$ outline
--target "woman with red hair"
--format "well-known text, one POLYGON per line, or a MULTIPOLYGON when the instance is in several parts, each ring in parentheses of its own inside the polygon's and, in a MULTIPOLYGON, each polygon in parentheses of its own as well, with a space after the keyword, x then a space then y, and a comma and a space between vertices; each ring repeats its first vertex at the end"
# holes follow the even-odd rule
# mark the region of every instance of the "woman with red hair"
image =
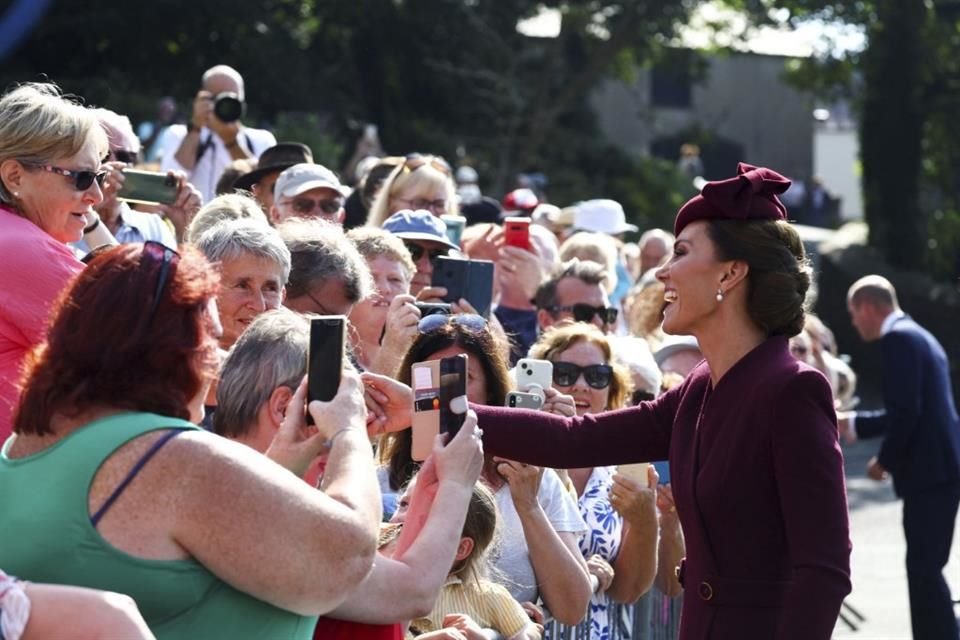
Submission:
MULTIPOLYGON (((189 246, 180 255, 158 243, 120 245, 97 256, 74 281, 58 303, 47 342, 29 355, 21 401, 14 418, 14 433, 0 453, 0 529, 9 533, 0 547, 0 566, 23 579, 105 589, 132 596, 157 637, 310 638, 317 615, 335 608, 370 571, 375 549, 380 500, 365 428, 365 409, 358 377, 345 371, 338 395, 329 403, 311 404, 318 431, 312 436, 279 438, 269 454, 286 465, 294 474, 246 447, 198 429, 205 393, 215 370, 218 277, 203 257, 189 246), (330 451, 322 493, 296 478, 322 449, 330 451)), ((292 417, 305 405, 302 386, 287 412, 292 417)))

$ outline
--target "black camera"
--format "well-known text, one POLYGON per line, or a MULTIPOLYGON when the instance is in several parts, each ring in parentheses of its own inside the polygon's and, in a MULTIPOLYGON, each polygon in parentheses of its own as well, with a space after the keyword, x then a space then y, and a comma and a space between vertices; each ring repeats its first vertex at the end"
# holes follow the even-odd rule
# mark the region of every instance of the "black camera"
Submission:
POLYGON ((214 99, 214 113, 218 119, 225 123, 234 122, 244 116, 245 106, 236 93, 230 92, 223 92, 216 95, 214 99))
POLYGON ((421 317, 425 317, 429 315, 451 315, 452 312, 451 303, 438 303, 418 302, 414 304, 420 311, 421 317))

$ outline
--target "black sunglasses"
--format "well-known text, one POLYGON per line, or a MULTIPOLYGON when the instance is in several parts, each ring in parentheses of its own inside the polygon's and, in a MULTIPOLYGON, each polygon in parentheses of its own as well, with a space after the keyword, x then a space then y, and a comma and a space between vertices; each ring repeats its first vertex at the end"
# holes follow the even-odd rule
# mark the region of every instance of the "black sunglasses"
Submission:
POLYGON ((139 153, 135 151, 120 149, 115 149, 110 152, 112 159, 127 164, 136 164, 139 160, 139 153))
POLYGON ((432 262, 439 257, 447 256, 449 252, 449 248, 445 247, 426 249, 424 246, 410 242, 403 242, 410 253, 413 262, 418 262, 423 256, 425 252, 427 253, 431 262, 432 262))
POLYGON ((87 170, 77 171, 62 168, 49 165, 44 165, 30 164, 29 166, 49 172, 61 175, 70 178, 74 179, 74 188, 78 191, 87 191, 95 180, 99 186, 103 185, 107 172, 103 171, 96 172, 87 170))
POLYGON ((593 306, 583 303, 576 303, 576 304, 565 306, 552 306, 545 309, 554 314, 562 312, 567 312, 571 313, 575 321, 588 323, 592 322, 595 316, 599 316, 603 324, 610 325, 616 322, 618 315, 618 309, 613 307, 593 306))
POLYGON ((638 389, 633 391, 631 398, 631 405, 635 406, 642 402, 652 400, 656 398, 656 395, 652 392, 640 389, 638 389))
POLYGON ((287 203, 298 213, 306 215, 312 213, 315 208, 319 208, 325 215, 334 215, 338 213, 343 206, 343 202, 339 199, 327 200, 315 200, 308 198, 302 198, 298 197, 287 203))
POLYGON ((583 367, 570 362, 559 361, 553 363, 553 381, 555 385, 566 387, 572 386, 579 378, 581 373, 589 386, 595 389, 604 389, 610 386, 613 376, 613 367, 606 364, 591 365, 583 367))
POLYGON ((479 332, 487 329, 487 320, 481 316, 473 314, 458 314, 452 315, 435 313, 424 317, 418 322, 418 331, 421 333, 429 333, 444 327, 448 324, 453 324, 458 325, 472 332, 479 332))
POLYGON ((152 321, 160 302, 162 294, 169 279, 171 267, 175 261, 179 261, 180 256, 177 252, 161 243, 153 241, 144 242, 143 254, 161 262, 156 286, 149 311, 148 320, 148 324, 152 321))

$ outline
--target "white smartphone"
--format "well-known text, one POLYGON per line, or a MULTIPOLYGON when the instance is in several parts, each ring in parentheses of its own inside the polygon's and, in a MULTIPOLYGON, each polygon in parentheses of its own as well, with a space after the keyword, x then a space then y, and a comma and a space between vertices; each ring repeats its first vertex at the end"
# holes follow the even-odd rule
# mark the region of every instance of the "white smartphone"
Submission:
POLYGON ((634 463, 630 464, 617 465, 616 472, 636 482, 644 488, 649 487, 649 483, 648 470, 651 463, 634 463))
POLYGON ((537 393, 545 397, 544 390, 553 386, 553 362, 529 358, 523 358, 518 361, 515 370, 517 387, 520 391, 537 393))

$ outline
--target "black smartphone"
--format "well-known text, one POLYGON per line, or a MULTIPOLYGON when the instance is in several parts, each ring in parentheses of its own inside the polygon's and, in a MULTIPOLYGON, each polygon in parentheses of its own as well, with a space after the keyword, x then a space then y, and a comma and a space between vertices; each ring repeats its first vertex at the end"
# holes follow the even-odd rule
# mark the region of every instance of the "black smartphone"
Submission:
MULTIPOLYGON (((319 316, 311 320, 307 373, 308 377, 307 403, 317 400, 327 402, 331 401, 337 393, 340 384, 344 355, 346 318, 342 316, 319 316)), ((308 424, 313 424, 309 411, 307 413, 308 424)))
POLYGON ((468 355, 462 354, 453 356, 440 359, 440 383, 439 387, 440 423, 440 433, 449 433, 448 443, 456 436, 465 421, 466 412, 456 413, 450 407, 452 400, 466 396, 466 384, 468 355))
POLYGON ((432 285, 447 288, 447 293, 443 301, 454 303, 462 298, 467 300, 482 317, 489 317, 492 300, 494 269, 494 262, 483 260, 466 260, 440 256, 434 261, 433 268, 432 285))
POLYGON ((116 197, 127 201, 148 204, 171 204, 176 201, 177 189, 177 182, 176 178, 166 173, 153 172, 130 169, 123 169, 124 183, 116 197))

